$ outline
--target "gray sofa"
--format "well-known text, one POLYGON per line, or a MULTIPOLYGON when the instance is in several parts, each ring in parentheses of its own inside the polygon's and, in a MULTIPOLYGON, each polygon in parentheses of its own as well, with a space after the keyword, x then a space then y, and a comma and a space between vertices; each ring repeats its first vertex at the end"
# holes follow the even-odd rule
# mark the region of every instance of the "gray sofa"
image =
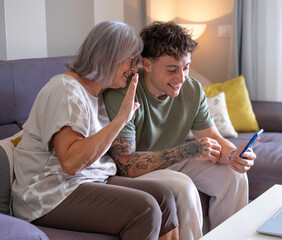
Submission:
MULTIPOLYGON (((27 118, 33 103, 38 92, 51 77, 62 72, 66 71, 64 64, 72 59, 72 57, 55 57, 51 58, 30 59, 7 61, 0 61, 0 139, 4 139, 11 136, 21 130, 21 126, 27 118)), ((265 131, 261 138, 260 142, 254 147, 257 157, 256 164, 248 173, 250 185, 250 200, 255 198, 275 184, 282 184, 282 102, 269 102, 253 101, 252 103, 255 114, 259 124, 265 131)), ((10 194, 11 190, 9 164, 3 150, 0 145, 0 239, 32 239, 78 239, 107 240, 120 238, 117 236, 113 236, 97 233, 87 233, 42 227, 33 225, 9 215, 10 194)), ((238 146, 249 139, 254 133, 239 133, 238 138, 229 138, 233 143, 238 146)), ((200 193, 203 209, 203 215, 207 217, 208 211, 208 204, 209 196, 200 193)))

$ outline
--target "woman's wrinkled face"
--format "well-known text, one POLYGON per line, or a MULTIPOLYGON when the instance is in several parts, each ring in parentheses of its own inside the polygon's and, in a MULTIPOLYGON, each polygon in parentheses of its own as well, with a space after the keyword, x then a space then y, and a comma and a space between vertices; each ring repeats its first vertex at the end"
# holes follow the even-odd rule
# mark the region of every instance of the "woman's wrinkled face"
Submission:
POLYGON ((115 75, 111 88, 124 88, 126 85, 128 77, 133 73, 137 72, 138 70, 137 66, 139 62, 139 58, 138 56, 134 58, 129 58, 123 61, 118 68, 115 75))

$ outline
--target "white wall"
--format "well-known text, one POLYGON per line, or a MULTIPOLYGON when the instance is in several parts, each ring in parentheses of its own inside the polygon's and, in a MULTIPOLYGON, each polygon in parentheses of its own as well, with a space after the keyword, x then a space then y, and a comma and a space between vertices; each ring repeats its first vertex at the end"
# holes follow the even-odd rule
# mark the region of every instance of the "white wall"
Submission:
POLYGON ((4 2, 5 1, 1 0, 0 3, 0 59, 5 59, 7 58, 6 43, 6 36, 5 19, 4 2))
POLYGON ((46 0, 46 22, 47 26, 46 30, 47 34, 47 41, 48 55, 49 57, 56 56, 61 56, 74 55, 85 38, 94 25, 94 9, 93 0, 46 0))
POLYGON ((147 23, 146 3, 146 1, 144 0, 124 0, 124 22, 129 24, 135 28, 137 32, 139 32, 143 26, 144 27, 147 23))
POLYGON ((29 58, 32 57, 46 57, 47 55, 46 25, 45 8, 45 0, 27 0, 23 1, 17 0, 2 0, 1 5, 4 5, 5 26, 5 30, 6 55, 7 59, 29 58))
POLYGON ((94 0, 94 14, 95 24, 107 20, 115 20, 123 22, 124 20, 124 0, 114 0, 116 1, 110 0, 94 0))
POLYGON ((131 25, 139 30, 142 26, 142 19, 144 12, 144 5, 141 0, 23 0, 0 0, 0 60, 9 60, 14 59, 58 56, 75 54, 82 42, 94 25, 104 20, 112 20, 123 21, 131 25), (143 8, 143 15, 139 8, 143 8))

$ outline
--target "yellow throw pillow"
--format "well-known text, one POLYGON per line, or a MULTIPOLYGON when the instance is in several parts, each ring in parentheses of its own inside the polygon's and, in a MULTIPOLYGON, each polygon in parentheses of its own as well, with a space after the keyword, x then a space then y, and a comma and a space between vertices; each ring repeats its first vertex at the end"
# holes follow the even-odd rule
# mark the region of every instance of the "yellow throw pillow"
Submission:
POLYGON ((259 126, 254 113, 252 107, 247 88, 246 87, 244 76, 240 76, 223 83, 219 83, 211 85, 207 87, 203 87, 204 90, 208 98, 216 95, 221 92, 225 93, 226 102, 229 116, 233 126, 237 132, 254 132, 259 130, 259 126))

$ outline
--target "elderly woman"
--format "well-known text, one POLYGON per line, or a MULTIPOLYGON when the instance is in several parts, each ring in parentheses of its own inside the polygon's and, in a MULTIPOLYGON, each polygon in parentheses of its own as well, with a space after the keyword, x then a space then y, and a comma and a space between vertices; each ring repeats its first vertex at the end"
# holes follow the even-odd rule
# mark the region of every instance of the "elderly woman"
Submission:
POLYGON ((125 88, 128 76, 137 71, 138 57, 143 47, 142 41, 132 28, 126 24, 113 21, 105 21, 95 26, 83 43, 74 61, 67 65, 70 71, 53 77, 40 91, 35 101, 28 119, 24 125, 22 139, 15 151, 15 173, 16 179, 13 185, 13 209, 16 216, 38 225, 71 230, 103 233, 117 235, 126 240, 163 239, 178 239, 178 222, 175 201, 172 191, 160 182, 153 180, 128 178, 116 176, 116 165, 106 152, 119 132, 131 118, 138 106, 134 99, 138 76, 136 72, 131 82, 125 98, 118 114, 114 120, 110 122, 106 112, 101 92, 107 88, 125 88))

